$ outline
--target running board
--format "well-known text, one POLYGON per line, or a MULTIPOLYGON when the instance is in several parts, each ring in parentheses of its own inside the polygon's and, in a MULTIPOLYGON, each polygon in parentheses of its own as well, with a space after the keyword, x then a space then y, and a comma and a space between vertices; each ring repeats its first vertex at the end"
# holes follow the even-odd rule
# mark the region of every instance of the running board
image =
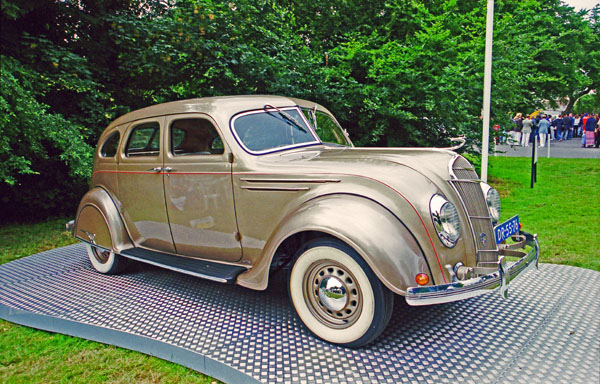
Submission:
POLYGON ((240 266, 222 264, 208 261, 185 257, 139 248, 131 248, 120 252, 121 255, 128 258, 168 269, 179 272, 198 277, 218 282, 230 284, 235 283, 237 276, 248 269, 240 266))

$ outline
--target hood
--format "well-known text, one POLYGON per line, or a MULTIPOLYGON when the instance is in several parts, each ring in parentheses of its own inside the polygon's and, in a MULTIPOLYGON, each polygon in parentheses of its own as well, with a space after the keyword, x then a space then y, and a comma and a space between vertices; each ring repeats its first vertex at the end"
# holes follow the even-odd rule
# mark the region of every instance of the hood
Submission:
POLYGON ((343 173, 356 174, 377 178, 387 178, 392 174, 396 174, 399 170, 408 168, 412 171, 420 174, 441 188, 450 178, 450 172, 449 163, 459 155, 449 150, 430 148, 374 148, 320 147, 307 147, 296 151, 280 153, 261 157, 261 162, 265 161, 274 165, 281 162, 288 164, 296 161, 309 172, 313 171, 318 172, 324 170, 343 173))

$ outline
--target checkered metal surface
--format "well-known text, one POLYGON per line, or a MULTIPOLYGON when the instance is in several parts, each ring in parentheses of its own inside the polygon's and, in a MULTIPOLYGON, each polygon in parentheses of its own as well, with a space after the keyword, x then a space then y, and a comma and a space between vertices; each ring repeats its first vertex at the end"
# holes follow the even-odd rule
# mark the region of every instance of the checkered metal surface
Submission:
MULTIPOLYGON (((586 269, 546 264, 511 283, 509 301, 504 301, 497 295, 488 295, 455 303, 424 307, 409 307, 399 297, 390 326, 376 342, 365 348, 354 350, 334 346, 313 337, 294 316, 285 289, 280 283, 262 292, 210 282, 143 264, 135 264, 122 275, 107 276, 96 273, 89 264, 84 246, 78 244, 26 257, 0 266, 0 303, 2 318, 19 323, 19 317, 10 314, 20 310, 67 324, 78 324, 119 331, 134 338, 155 340, 197 356, 198 361, 206 358, 238 373, 236 381, 254 380, 267 383, 463 383, 599 383, 600 273, 586 269)), ((192 359, 186 365, 202 371, 202 366, 192 359)), ((136 342, 131 342, 126 347, 136 350, 136 342)), ((77 334, 65 328, 64 333, 77 334)))

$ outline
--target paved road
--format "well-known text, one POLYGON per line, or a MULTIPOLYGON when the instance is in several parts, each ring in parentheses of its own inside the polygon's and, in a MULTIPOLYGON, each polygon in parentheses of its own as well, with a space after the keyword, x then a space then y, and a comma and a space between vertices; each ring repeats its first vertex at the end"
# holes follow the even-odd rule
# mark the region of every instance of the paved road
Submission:
MULTIPOLYGON (((600 148, 581 148, 581 138, 579 137, 573 139, 561 142, 551 141, 550 148, 550 158, 585 158, 600 159, 600 148)), ((497 145, 496 150, 501 152, 496 154, 497 156, 520 157, 531 157, 532 153, 532 147, 526 147, 514 146, 512 149, 510 145, 497 145)), ((547 157, 548 147, 539 147, 538 157, 547 157)), ((490 155, 494 156, 491 152, 491 147, 490 150, 490 155)))

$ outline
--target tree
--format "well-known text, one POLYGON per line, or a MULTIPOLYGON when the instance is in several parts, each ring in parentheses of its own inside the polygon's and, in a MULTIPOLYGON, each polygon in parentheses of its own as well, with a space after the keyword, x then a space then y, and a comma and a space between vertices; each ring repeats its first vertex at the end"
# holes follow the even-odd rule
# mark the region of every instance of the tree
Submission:
MULTIPOLYGON (((485 1, 429 0, 425 2, 398 0, 334 0, 327 2, 260 0, 217 1, 211 0, 2 0, 1 26, 2 82, 1 106, 5 112, 0 129, 0 158, 11 163, 0 172, 3 196, 26 196, 35 187, 39 192, 35 204, 51 206, 60 177, 50 171, 61 169, 67 182, 84 191, 91 151, 104 127, 117 116, 143 106, 177 99, 230 94, 277 94, 310 99, 328 106, 358 145, 403 146, 446 146, 450 137, 462 134, 476 147, 480 142, 485 20, 485 1)), ((569 112, 580 98, 580 107, 594 99, 591 91, 599 86, 599 5, 588 13, 575 11, 556 0, 496 0, 491 114, 495 124, 509 125, 512 112, 529 112, 549 102, 567 101, 569 112)), ((66 204, 74 210, 77 198, 66 204)), ((24 207, 28 204, 13 204, 9 208, 24 207)))

